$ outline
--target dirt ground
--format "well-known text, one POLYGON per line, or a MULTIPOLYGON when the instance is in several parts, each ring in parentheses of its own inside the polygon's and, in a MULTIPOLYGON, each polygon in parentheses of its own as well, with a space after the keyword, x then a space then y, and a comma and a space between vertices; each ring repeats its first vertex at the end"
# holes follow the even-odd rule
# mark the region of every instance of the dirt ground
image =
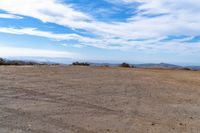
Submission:
POLYGON ((21 67, 7 66, 0 66, 0 133, 200 133, 200 72, 196 71, 172 70, 136 69, 120 68, 86 67, 43 66, 27 66, 21 67))

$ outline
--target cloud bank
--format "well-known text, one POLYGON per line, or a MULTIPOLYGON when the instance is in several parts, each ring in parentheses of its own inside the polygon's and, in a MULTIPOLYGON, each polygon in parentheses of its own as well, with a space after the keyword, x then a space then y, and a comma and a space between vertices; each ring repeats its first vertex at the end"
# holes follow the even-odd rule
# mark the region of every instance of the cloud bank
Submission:
POLYGON ((134 7, 132 15, 129 16, 120 21, 105 21, 99 20, 93 16, 92 16, 90 12, 84 12, 75 8, 73 4, 64 2, 59 0, 13 0, 6 0, 0 2, 0 9, 10 14, 13 14, 30 17, 41 20, 44 23, 53 23, 74 30, 83 30, 92 35, 92 37, 82 34, 57 34, 50 32, 38 30, 33 27, 16 28, 10 27, 1 27, 0 32, 15 34, 24 34, 45 37, 58 40, 77 40, 80 45, 84 45, 107 49, 113 49, 128 50, 132 49, 147 50, 165 50, 177 52, 177 51, 184 52, 200 52, 197 48, 200 48, 200 42, 194 38, 200 36, 200 0, 194 0, 187 1, 183 0, 158 0, 154 1, 144 0, 116 0, 112 1, 112 5, 118 5, 122 3, 128 8, 132 8, 134 7), (132 5, 138 5, 136 6, 130 6, 132 5))
POLYGON ((24 48, 8 47, 1 47, 0 50, 0 56, 3 57, 47 57, 52 58, 50 57, 55 58, 77 58, 79 55, 75 53, 69 52, 63 52, 51 50, 44 50, 38 49, 24 48))
POLYGON ((0 18, 13 19, 22 19, 22 17, 16 15, 10 14, 5 14, 1 13, 0 16, 0 18))

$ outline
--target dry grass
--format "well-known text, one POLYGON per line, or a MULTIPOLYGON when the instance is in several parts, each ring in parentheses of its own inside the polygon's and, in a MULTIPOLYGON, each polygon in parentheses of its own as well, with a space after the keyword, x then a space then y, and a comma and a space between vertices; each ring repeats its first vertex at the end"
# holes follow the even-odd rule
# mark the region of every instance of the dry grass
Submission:
POLYGON ((48 66, 10 67, 1 66, 0 69, 0 133, 200 133, 200 72, 195 71, 173 70, 137 69, 121 68, 93 67, 88 67, 74 66, 70 67, 48 66))

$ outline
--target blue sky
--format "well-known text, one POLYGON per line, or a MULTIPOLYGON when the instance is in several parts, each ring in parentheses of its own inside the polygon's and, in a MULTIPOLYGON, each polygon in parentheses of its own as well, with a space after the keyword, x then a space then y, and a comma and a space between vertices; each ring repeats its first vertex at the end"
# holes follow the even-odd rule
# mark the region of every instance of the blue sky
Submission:
POLYGON ((163 62, 184 65, 200 65, 200 0, 158 0, 154 1, 144 0, 84 0, 4 0, 0 2, 0 57, 33 57, 36 59, 41 57, 46 58, 54 58, 89 61, 102 62, 116 62, 143 63, 158 63, 163 62))

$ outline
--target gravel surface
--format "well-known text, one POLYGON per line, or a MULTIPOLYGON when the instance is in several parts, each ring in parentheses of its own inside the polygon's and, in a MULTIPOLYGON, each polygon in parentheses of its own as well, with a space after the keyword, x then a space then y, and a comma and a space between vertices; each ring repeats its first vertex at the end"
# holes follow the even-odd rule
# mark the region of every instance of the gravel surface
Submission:
POLYGON ((200 72, 196 71, 174 70, 136 69, 122 68, 90 67, 84 67, 44 66, 0 66, 0 133, 200 133, 200 72))

